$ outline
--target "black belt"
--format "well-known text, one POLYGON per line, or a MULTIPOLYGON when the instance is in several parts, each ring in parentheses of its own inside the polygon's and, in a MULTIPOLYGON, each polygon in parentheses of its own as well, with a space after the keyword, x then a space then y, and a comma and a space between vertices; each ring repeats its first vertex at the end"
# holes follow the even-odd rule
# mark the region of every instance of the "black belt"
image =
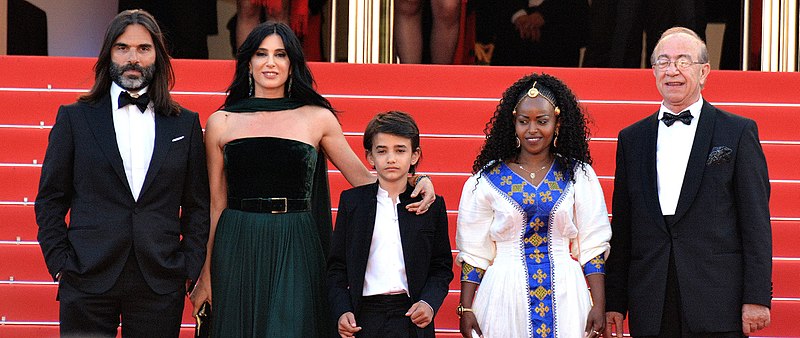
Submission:
POLYGON ((275 198, 243 198, 228 197, 228 208, 249 212, 262 213, 270 213, 277 214, 291 212, 304 212, 310 210, 310 199, 275 198))

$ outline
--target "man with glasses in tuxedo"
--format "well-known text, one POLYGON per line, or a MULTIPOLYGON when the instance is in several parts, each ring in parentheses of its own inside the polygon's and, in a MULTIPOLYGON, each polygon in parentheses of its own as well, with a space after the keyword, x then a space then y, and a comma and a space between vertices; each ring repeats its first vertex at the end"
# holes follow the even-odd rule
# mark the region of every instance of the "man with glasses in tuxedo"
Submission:
POLYGON ((659 111, 619 132, 612 209, 612 253, 606 263, 607 338, 613 332, 622 337, 624 319, 627 314, 631 335, 635 337, 742 337, 770 325, 772 251, 769 200, 770 188, 766 163, 754 121, 718 109, 704 100, 701 93, 710 71, 706 44, 688 28, 676 27, 664 32, 655 48, 651 59, 657 87, 663 98, 659 111))

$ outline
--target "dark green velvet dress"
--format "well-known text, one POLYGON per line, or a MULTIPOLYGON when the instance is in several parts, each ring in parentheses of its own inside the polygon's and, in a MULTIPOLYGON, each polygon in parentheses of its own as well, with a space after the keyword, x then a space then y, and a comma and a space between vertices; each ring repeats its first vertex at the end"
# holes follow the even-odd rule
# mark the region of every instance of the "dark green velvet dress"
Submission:
POLYGON ((290 139, 269 137, 253 137, 233 140, 225 145, 223 152, 229 199, 287 198, 296 200, 309 199, 312 210, 286 213, 255 212, 238 210, 230 203, 221 215, 216 230, 211 264, 213 311, 212 337, 330 337, 335 332, 327 304, 327 292, 325 287, 326 259, 331 229, 330 206, 325 157, 310 144, 290 139))

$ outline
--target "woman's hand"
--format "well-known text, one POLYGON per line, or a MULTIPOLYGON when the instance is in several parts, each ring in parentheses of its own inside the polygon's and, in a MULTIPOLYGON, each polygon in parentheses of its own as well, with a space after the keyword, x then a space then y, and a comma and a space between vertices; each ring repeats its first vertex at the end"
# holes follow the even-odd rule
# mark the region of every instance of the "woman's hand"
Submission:
POLYGON ((601 336, 605 330, 606 319, 605 316, 604 304, 600 304, 603 306, 596 304, 592 306, 592 307, 588 315, 587 322, 585 330, 585 337, 592 338, 596 338, 601 336))
POLYGON ((411 212, 415 212, 417 215, 424 214, 434 202, 436 197, 433 184, 427 175, 423 175, 419 176, 414 176, 410 179, 416 180, 415 188, 411 195, 412 199, 421 193, 423 198, 422 201, 413 203, 407 205, 406 209, 411 212))
POLYGON ((473 338, 473 331, 477 333, 481 338, 483 338, 482 332, 479 326, 476 318, 473 312, 463 312, 463 313, 460 319, 460 324, 459 326, 460 332, 463 338, 473 338))
POLYGON ((211 304, 212 300, 211 298, 212 296, 210 282, 210 278, 206 276, 202 276, 198 281, 190 295, 190 299, 193 306, 193 310, 192 315, 195 316, 204 302, 211 304))

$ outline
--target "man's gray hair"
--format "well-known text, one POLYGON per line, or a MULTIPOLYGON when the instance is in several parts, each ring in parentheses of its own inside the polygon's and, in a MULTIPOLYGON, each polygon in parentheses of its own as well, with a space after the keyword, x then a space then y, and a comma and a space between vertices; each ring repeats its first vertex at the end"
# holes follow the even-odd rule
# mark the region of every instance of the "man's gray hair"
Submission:
POLYGON ((651 64, 655 63, 657 56, 655 52, 658 48, 663 40, 669 36, 679 34, 685 34, 697 40, 700 44, 700 50, 698 63, 699 62, 705 63, 709 62, 708 52, 706 44, 700 37, 697 33, 690 29, 685 27, 676 26, 668 29, 663 32, 657 43, 655 49, 654 47, 654 52, 651 56, 651 64))

